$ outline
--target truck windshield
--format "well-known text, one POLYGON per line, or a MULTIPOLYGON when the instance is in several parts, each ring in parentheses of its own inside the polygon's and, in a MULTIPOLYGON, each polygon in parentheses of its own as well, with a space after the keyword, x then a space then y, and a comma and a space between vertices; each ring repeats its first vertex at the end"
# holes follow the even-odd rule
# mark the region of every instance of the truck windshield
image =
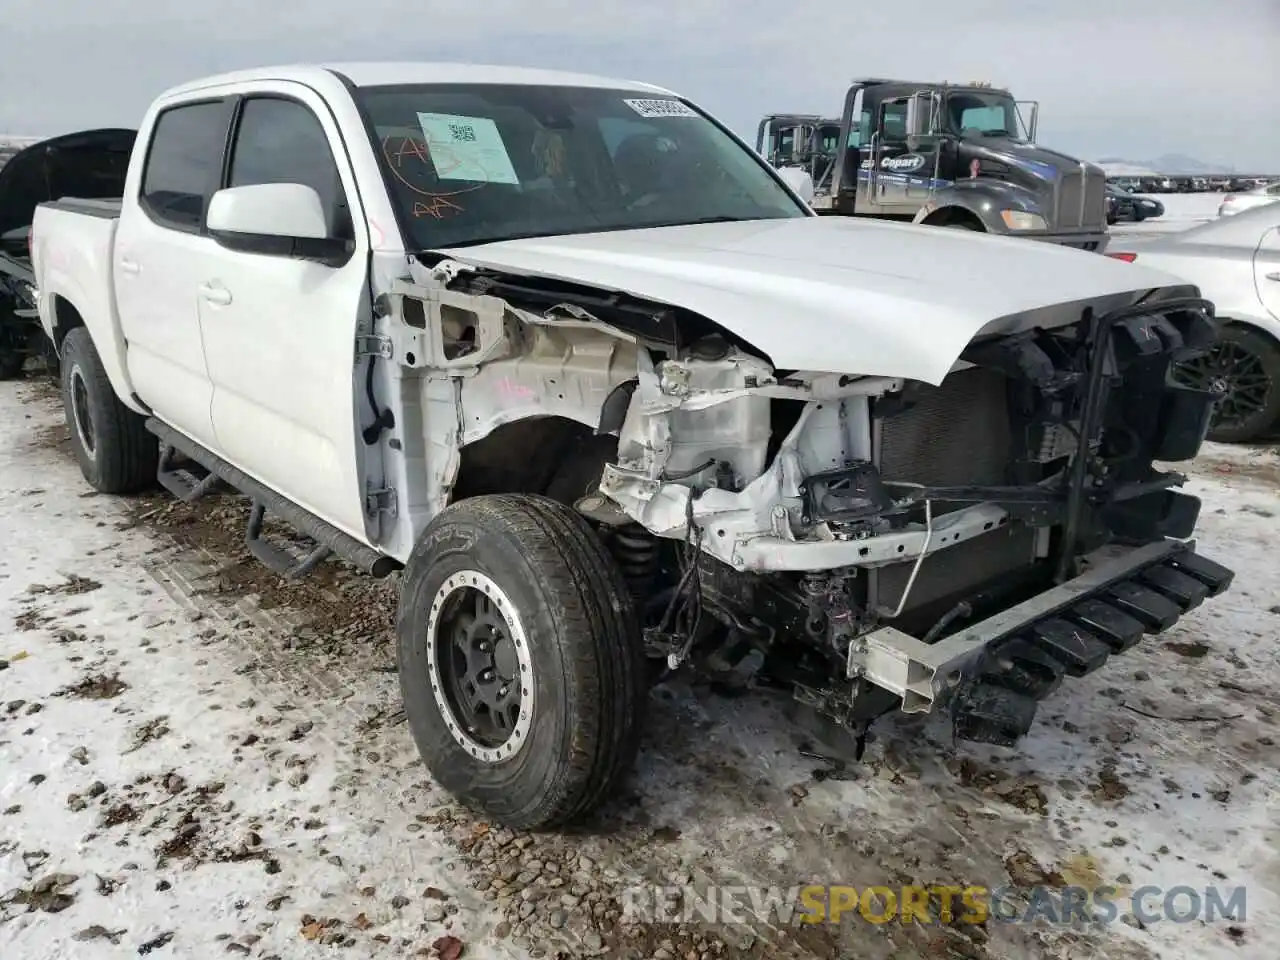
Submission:
POLYGON ((997 136, 1017 139, 1021 138, 1015 101, 1008 94, 964 91, 949 94, 946 101, 946 112, 952 131, 962 136, 997 136))
POLYGON ((508 239, 707 222, 798 217, 809 215, 776 180, 762 160, 681 100, 634 91, 533 85, 432 85, 358 88, 355 94, 371 121, 377 154, 412 249, 423 250, 508 239))

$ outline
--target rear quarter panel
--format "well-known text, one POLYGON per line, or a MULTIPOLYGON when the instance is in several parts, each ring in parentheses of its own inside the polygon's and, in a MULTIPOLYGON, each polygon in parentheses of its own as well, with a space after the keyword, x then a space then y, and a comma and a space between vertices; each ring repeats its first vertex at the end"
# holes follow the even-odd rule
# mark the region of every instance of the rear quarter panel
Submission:
POLYGON ((63 311, 72 307, 89 332, 107 375, 117 395, 125 405, 138 412, 146 412, 135 398, 125 362, 126 347, 116 310, 112 260, 117 218, 91 215, 53 205, 40 205, 35 212, 32 248, 41 323, 49 337, 58 345, 70 327, 63 311))

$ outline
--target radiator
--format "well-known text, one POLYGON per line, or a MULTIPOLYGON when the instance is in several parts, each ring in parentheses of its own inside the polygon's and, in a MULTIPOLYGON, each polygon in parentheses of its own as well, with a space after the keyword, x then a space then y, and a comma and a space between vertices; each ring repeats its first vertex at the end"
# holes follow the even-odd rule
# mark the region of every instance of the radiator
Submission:
POLYGON ((995 485, 1006 483, 1006 470, 1011 454, 1011 437, 1006 398, 1006 378, 998 372, 972 368, 950 374, 939 387, 922 385, 915 406, 882 422, 878 463, 881 475, 887 480, 945 486, 972 484, 995 485))
MULTIPOLYGON (((923 386, 915 406, 882 422, 878 465, 884 479, 935 486, 1004 485, 1012 447, 1004 374, 972 367, 949 375, 939 387, 923 386)), ((979 587, 1033 561, 1036 531, 1014 523, 929 556, 922 565, 906 607, 906 612, 951 593, 979 587)), ((878 604, 893 607, 898 603, 915 560, 882 567, 875 571, 878 604)), ((935 505, 935 517, 948 510, 961 509, 965 504, 935 505)))

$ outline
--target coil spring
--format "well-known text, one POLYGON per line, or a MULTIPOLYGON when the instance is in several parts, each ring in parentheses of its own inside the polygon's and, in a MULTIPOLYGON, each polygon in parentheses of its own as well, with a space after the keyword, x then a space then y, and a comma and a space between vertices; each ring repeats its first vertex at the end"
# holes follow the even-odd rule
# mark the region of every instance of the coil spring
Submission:
POLYGON ((655 536, 638 524, 631 524, 617 529, 609 539, 610 550, 621 571, 633 598, 639 602, 646 600, 652 591, 659 567, 659 545, 655 536))

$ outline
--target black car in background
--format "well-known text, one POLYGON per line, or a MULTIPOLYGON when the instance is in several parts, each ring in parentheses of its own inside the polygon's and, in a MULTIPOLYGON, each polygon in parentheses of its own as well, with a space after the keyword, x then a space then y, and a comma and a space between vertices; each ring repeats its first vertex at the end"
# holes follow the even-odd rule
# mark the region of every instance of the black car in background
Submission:
POLYGON ((1134 194, 1114 184, 1108 184, 1106 194, 1106 213, 1108 225, 1120 222, 1138 222, 1162 215, 1166 211, 1162 203, 1149 197, 1134 194))

